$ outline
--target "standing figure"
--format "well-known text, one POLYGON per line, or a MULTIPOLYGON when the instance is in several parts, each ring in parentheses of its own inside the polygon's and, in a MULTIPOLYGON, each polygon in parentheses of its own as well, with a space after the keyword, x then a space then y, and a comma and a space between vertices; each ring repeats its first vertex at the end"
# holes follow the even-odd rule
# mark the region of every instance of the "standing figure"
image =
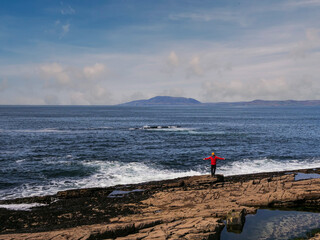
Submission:
POLYGON ((217 159, 221 160, 225 160, 225 158, 221 158, 214 155, 216 154, 213 152, 212 151, 212 156, 211 156, 207 158, 203 158, 203 160, 211 160, 211 176, 214 176, 215 175, 216 167, 216 161, 217 159))

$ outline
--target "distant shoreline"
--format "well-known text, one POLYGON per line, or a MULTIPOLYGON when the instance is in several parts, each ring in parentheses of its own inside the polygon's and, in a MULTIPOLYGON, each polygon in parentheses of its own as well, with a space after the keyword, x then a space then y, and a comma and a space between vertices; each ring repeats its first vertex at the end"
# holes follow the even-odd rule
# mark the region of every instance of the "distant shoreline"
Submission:
POLYGON ((300 107, 298 106, 305 107, 320 106, 320 100, 256 100, 250 101, 228 102, 204 102, 206 103, 200 102, 191 104, 182 102, 181 103, 169 102, 165 103, 161 102, 148 102, 148 100, 136 100, 136 101, 118 104, 108 105, 109 104, 89 105, 24 105, 18 104, 10 105, 4 104, 6 105, 0 105, 0 107, 111 107, 120 106, 129 107, 127 106, 133 107, 137 106, 138 107, 153 106, 151 107, 157 106, 161 107, 170 106, 220 106, 224 107, 226 106, 235 107, 239 106, 240 107, 248 107, 252 106, 259 107, 259 106, 264 107, 300 107))
POLYGON ((166 106, 170 105, 175 106, 275 106, 273 107, 282 106, 320 106, 320 100, 255 100, 251 101, 229 102, 223 102, 203 103, 195 99, 191 98, 178 97, 162 96, 159 96, 148 99, 138 100, 117 105, 120 106, 166 106))

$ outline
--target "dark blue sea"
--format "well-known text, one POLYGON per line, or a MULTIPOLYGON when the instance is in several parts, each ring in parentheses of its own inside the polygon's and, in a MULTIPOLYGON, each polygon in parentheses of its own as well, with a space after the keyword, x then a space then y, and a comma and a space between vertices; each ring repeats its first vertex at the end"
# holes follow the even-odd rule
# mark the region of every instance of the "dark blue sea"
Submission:
POLYGON ((0 106, 0 199, 9 199, 19 197, 53 194, 61 190, 91 187, 105 187, 120 184, 126 184, 204 174, 209 174, 210 162, 201 160, 213 153, 227 159, 218 161, 217 173, 228 175, 320 167, 320 107, 224 107, 202 106, 160 107, 89 106, 0 106))

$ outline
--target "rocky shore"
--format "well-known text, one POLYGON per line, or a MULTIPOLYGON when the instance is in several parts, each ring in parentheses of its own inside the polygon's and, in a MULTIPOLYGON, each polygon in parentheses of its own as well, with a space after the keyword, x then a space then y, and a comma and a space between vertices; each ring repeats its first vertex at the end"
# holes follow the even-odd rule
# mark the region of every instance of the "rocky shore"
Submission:
MULTIPOLYGON (((215 178, 208 176, 195 176, 140 184, 99 188, 62 191, 50 196, 24 198, 0 201, 0 206, 16 204, 32 204, 36 203, 41 205, 25 211, 0 208, 0 239, 142 239, 220 239, 220 234, 223 228, 227 227, 229 231, 241 232, 247 214, 253 214, 260 208, 299 209, 309 211, 320 211, 320 169, 301 170, 243 175, 224 177, 218 174, 215 178), (297 178, 302 174, 310 179, 297 178)), ((312 239, 320 239, 319 235, 312 239)))

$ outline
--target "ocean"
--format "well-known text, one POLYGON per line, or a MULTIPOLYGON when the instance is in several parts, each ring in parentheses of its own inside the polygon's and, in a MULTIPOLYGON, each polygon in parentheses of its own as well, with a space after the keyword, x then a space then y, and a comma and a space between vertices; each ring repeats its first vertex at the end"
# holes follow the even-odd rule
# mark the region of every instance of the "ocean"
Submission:
POLYGON ((215 152, 217 156, 226 158, 226 160, 218 160, 216 173, 227 176, 240 174, 320 167, 320 107, 227 107, 205 106, 172 106, 140 107, 110 106, 0 106, 0 199, 5 199, 54 194, 59 191, 68 189, 111 186, 197 175, 210 174, 210 162, 201 160, 215 152))

